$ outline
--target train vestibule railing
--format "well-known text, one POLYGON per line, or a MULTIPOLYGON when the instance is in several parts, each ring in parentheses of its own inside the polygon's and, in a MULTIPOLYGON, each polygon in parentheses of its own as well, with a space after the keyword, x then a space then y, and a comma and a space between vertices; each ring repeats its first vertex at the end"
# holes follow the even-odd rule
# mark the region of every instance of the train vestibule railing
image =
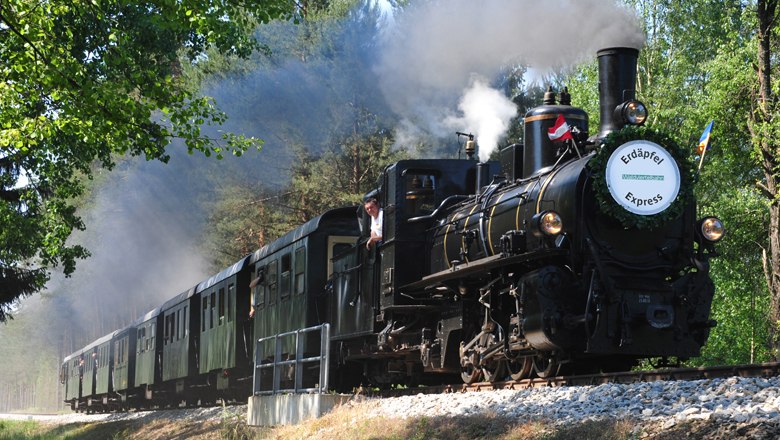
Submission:
POLYGON ((254 396, 287 393, 322 393, 327 391, 328 387, 330 337, 329 339, 330 324, 326 323, 320 325, 296 330, 258 339, 255 348, 253 384, 253 392, 254 396), (316 335, 318 331, 320 335, 318 347, 313 347, 317 341, 310 334, 316 335), (294 346, 294 353, 287 349, 294 346))

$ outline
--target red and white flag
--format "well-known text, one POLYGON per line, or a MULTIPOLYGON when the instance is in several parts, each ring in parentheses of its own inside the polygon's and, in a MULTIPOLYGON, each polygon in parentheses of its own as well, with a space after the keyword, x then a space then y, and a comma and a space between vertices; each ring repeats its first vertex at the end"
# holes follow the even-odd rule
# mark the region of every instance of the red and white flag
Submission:
POLYGON ((570 128, 562 114, 559 114, 553 127, 548 129, 548 136, 551 141, 560 141, 569 140, 573 139, 572 134, 570 128))

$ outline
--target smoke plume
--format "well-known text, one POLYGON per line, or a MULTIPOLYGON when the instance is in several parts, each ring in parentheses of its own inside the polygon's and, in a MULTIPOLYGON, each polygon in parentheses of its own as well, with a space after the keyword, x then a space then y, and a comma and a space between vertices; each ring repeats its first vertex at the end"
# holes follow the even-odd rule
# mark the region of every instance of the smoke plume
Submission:
MULTIPOLYGON (((500 105, 487 105, 478 110, 465 110, 467 102, 486 102, 502 95, 479 81, 473 81, 473 75, 494 80, 506 68, 514 64, 527 65, 542 73, 592 59, 599 49, 619 46, 640 48, 645 38, 634 13, 615 4, 614 0, 556 0, 541 2, 534 0, 489 0, 478 2, 467 0, 431 0, 417 2, 399 13, 392 29, 385 33, 376 70, 380 78, 379 83, 391 108, 404 120, 402 127, 415 127, 414 131, 428 131, 439 137, 451 136, 453 129, 476 132, 480 146, 480 157, 483 161, 497 145, 496 127, 507 126, 514 115, 505 110, 512 103, 505 97, 500 105), (459 114, 453 114, 454 97, 460 97, 459 114), (468 126, 453 127, 455 123, 472 124, 468 126), (485 98, 475 97, 481 94, 493 95, 485 98)), ((407 139, 411 134, 399 134, 398 138, 407 139)))

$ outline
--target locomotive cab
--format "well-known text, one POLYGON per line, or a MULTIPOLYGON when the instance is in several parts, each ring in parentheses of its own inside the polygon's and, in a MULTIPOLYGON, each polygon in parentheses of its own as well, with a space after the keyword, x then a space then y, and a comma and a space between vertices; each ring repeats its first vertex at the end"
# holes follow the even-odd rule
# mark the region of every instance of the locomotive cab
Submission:
POLYGON ((430 231, 442 217, 443 213, 458 203, 473 197, 478 181, 478 164, 488 168, 483 173, 500 174, 499 165, 495 162, 480 164, 474 161, 452 159, 448 160, 408 160, 398 162, 388 167, 383 177, 383 188, 384 222, 383 240, 379 247, 380 256, 380 302, 383 312, 386 308, 409 303, 409 299, 399 291, 399 287, 414 282, 429 274, 436 265, 429 251, 433 237, 430 231))

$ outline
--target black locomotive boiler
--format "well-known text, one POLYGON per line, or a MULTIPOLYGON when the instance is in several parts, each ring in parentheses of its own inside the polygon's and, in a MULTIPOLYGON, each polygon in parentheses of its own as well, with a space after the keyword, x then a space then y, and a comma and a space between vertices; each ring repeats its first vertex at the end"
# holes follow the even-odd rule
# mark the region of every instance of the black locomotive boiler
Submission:
MULTIPOLYGON (((348 207, 327 211, 165 303, 130 325, 101 338, 65 358, 61 375, 67 401, 74 409, 91 411, 244 399, 253 393, 253 375, 269 360, 256 341, 325 323, 329 324, 329 384, 341 391, 359 384, 381 386, 444 381, 458 375, 464 382, 557 375, 564 369, 573 372, 617 371, 627 369, 643 358, 682 359, 698 356, 711 328, 710 309, 714 291, 708 264, 725 229, 716 217, 697 217, 693 194, 694 174, 689 157, 667 135, 643 127, 648 112, 635 96, 637 49, 615 48, 599 51, 600 128, 589 136, 588 113, 571 105, 569 93, 547 93, 544 104, 527 112, 524 119, 524 144, 503 148, 498 162, 452 159, 403 160, 387 166, 370 196, 380 200, 384 215, 382 241, 368 250, 369 218, 362 208, 348 207)), ((318 355, 322 343, 306 337, 301 348, 285 343, 273 348, 274 355, 287 360, 318 355)), ((286 370, 276 376, 284 382, 300 375, 311 384, 322 381, 318 372, 286 370)))

